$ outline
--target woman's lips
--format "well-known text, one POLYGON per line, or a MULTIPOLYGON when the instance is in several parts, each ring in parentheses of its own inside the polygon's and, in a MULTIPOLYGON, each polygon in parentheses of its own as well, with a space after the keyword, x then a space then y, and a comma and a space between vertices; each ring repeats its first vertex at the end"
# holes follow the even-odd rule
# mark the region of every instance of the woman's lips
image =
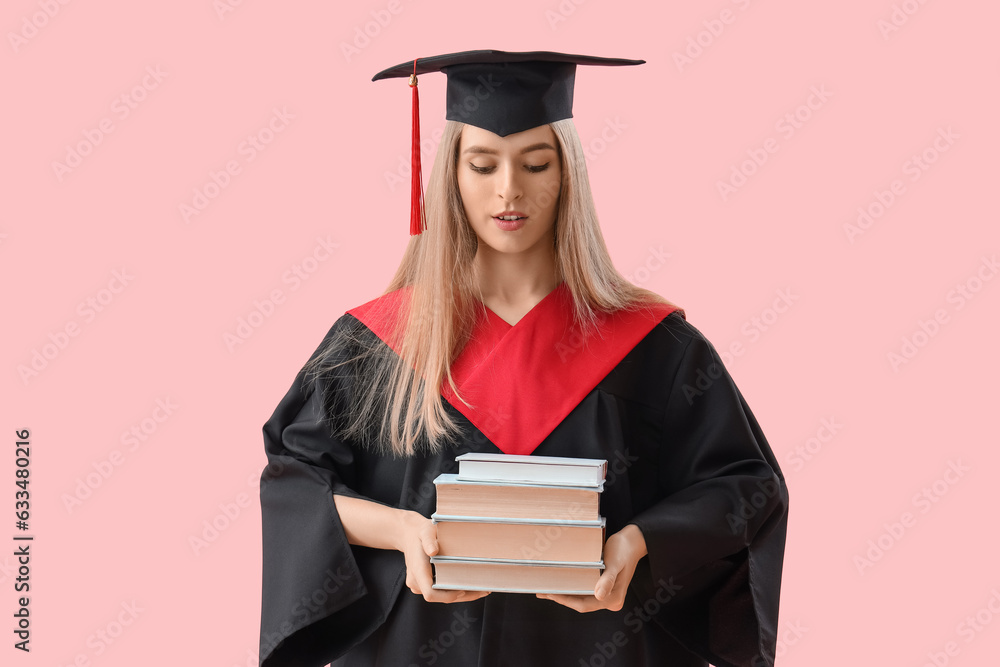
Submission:
POLYGON ((514 231, 524 226, 527 217, 516 213, 507 213, 502 216, 494 216, 493 218, 499 229, 506 231, 514 231), (503 217, 510 217, 516 215, 519 217, 514 220, 504 220, 503 217))

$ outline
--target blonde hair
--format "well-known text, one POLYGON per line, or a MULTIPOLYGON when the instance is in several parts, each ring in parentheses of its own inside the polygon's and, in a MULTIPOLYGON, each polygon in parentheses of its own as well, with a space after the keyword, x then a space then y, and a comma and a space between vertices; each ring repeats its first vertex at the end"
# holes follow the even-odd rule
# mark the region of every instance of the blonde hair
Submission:
MULTIPOLYGON (((447 121, 428 182, 425 203, 427 230, 411 238, 397 270, 384 295, 402 288, 410 294, 398 311, 383 310, 375 315, 384 319, 398 344, 399 355, 358 326, 341 328, 324 349, 306 365, 313 378, 350 364, 349 396, 328 394, 323 405, 330 423, 339 434, 386 453, 404 456, 423 451, 437 451, 461 429, 447 411, 440 391, 444 383, 464 402, 449 369, 469 338, 482 304, 474 262, 478 240, 466 217, 458 186, 457 165, 463 123, 447 121)), ((555 235, 556 279, 564 281, 573 298, 575 323, 584 336, 594 332, 600 314, 642 308, 651 303, 670 303, 658 295, 628 282, 614 267, 602 236, 592 197, 582 145, 571 118, 549 124, 557 137, 562 173, 558 199, 555 235)), ((393 301, 382 299, 388 307, 393 301)))

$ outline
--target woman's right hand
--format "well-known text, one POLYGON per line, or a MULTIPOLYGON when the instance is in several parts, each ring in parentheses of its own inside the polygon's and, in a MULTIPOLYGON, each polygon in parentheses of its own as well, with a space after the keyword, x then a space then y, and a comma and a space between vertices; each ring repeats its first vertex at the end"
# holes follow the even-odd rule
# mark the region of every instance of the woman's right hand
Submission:
POLYGON ((425 601, 447 603, 472 601, 488 595, 488 591, 467 591, 439 590, 433 588, 433 577, 430 557, 436 555, 439 550, 434 522, 416 512, 402 509, 401 528, 398 532, 397 550, 403 552, 406 569, 406 585, 413 593, 424 596, 425 601))

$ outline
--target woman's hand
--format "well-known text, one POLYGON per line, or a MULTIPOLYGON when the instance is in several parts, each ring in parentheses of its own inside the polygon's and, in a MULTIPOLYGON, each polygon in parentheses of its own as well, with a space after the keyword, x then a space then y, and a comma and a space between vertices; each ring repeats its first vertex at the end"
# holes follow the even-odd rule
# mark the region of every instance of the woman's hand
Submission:
POLYGON ((400 528, 395 548, 403 553, 406 567, 406 586, 414 593, 423 596, 426 601, 446 603, 471 601, 484 597, 490 593, 482 591, 458 591, 433 589, 433 575, 429 557, 437 554, 438 548, 435 525, 431 520, 413 511, 402 511, 400 518, 400 528))
POLYGON ((619 611, 623 608, 626 593, 638 562, 647 553, 645 541, 639 528, 631 523, 608 539, 604 548, 604 558, 605 568, 595 587, 595 595, 585 596, 554 594, 537 594, 538 598, 551 600, 582 613, 603 609, 619 611))

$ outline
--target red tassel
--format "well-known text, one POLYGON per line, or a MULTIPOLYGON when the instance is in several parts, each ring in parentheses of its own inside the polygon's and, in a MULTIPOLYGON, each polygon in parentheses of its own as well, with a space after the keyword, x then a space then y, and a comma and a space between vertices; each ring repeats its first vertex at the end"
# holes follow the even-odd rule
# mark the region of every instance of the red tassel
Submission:
POLYGON ((409 84, 412 89, 412 135, 411 158, 411 207, 410 236, 420 234, 426 227, 423 205, 420 137, 419 122, 419 103, 416 72, 417 59, 414 59, 414 72, 410 78, 409 84))

